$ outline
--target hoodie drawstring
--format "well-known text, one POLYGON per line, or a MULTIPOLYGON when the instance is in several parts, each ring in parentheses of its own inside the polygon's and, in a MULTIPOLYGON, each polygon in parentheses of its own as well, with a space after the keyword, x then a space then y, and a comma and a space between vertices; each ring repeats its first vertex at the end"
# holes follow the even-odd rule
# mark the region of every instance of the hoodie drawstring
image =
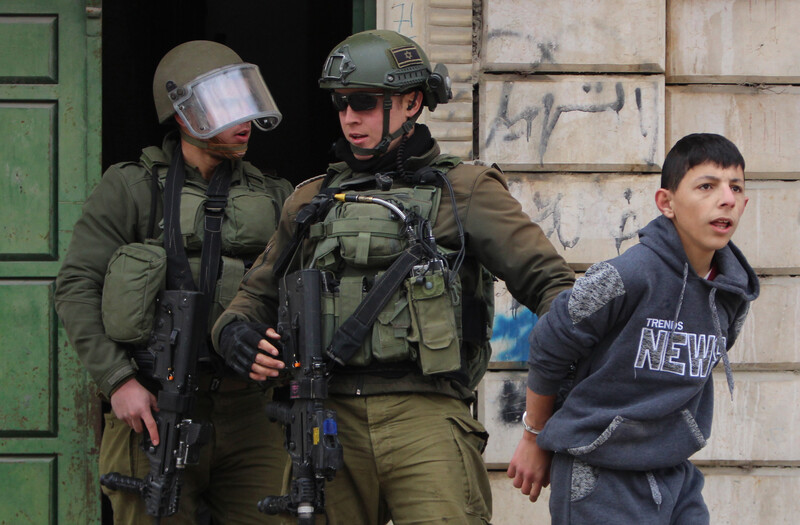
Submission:
MULTIPOLYGON (((725 345, 720 344, 723 338, 721 328, 718 312, 715 299, 717 288, 712 288, 709 294, 709 304, 716 333, 716 349, 721 354, 731 398, 733 400, 734 381, 729 359, 725 345)), ((669 345, 678 322, 678 318, 681 311, 688 279, 689 264, 685 262, 684 267, 682 289, 678 300, 678 304, 671 328, 667 339, 669 345)))
POLYGON ((709 305, 712 314, 712 318, 716 332, 717 339, 716 344, 717 349, 722 356, 727 382, 732 400, 733 400, 734 382, 733 376, 727 352, 726 345, 722 345, 721 342, 723 338, 715 299, 717 288, 712 288, 709 294, 709 305))
POLYGON ((657 506, 661 507, 660 506, 662 502, 662 495, 658 486, 657 481, 652 471, 646 471, 646 475, 649 485, 652 497, 657 506))
POLYGON ((672 341, 672 337, 677 326, 678 320, 682 307, 686 288, 688 279, 688 275, 689 267, 688 263, 685 263, 684 267, 681 292, 679 296, 678 303, 674 317, 668 334, 667 341, 667 345, 670 345, 672 341))

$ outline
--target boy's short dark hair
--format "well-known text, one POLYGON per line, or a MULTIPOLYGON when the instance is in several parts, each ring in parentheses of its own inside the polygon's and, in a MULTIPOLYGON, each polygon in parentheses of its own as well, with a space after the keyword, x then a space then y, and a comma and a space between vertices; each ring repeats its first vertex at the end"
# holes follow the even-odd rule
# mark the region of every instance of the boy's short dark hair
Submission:
POLYGON ((677 141, 665 158, 662 170, 661 181, 661 188, 672 191, 676 191, 680 182, 686 173, 695 166, 708 162, 715 164, 720 167, 724 168, 740 166, 744 172, 745 166, 745 161, 735 144, 723 136, 711 133, 698 133, 688 135, 677 141))

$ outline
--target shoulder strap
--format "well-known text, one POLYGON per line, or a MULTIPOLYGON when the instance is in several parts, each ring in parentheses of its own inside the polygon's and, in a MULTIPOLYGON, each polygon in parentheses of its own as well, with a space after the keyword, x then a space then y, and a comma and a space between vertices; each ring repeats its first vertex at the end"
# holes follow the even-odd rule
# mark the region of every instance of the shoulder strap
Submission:
POLYGON ((209 184, 206 194, 207 198, 204 205, 205 212, 204 229, 204 236, 201 259, 201 269, 199 281, 199 288, 208 299, 209 305, 213 298, 219 267, 221 251, 221 227, 231 179, 230 166, 229 161, 223 161, 216 169, 209 184))
POLYGON ((157 203, 159 188, 159 183, 157 171, 157 166, 166 164, 166 159, 161 149, 155 146, 151 146, 143 149, 139 161, 151 177, 151 195, 150 214, 148 218, 147 234, 147 238, 154 239, 155 227, 155 218, 157 210, 157 203))
POLYGON ((150 213, 148 219, 147 234, 147 238, 150 239, 154 238, 155 222, 155 217, 157 210, 157 204, 159 187, 157 174, 154 168, 149 169, 151 177, 151 194, 150 213))
MULTIPOLYGON (((167 288, 181 290, 200 290, 202 295, 197 308, 196 322, 201 333, 207 333, 208 317, 215 290, 221 252, 221 226, 227 199, 231 175, 229 162, 223 161, 216 169, 206 191, 204 234, 201 256, 199 283, 195 285, 188 260, 184 249, 180 227, 180 205, 181 193, 185 180, 184 163, 179 143, 174 153, 167 176, 164 195, 164 246, 167 253, 167 288)), ((208 349, 203 345, 201 349, 201 358, 208 358, 208 349)))
POLYGON ((185 172, 181 149, 179 144, 174 151, 165 182, 164 195, 164 247, 167 253, 167 289, 188 290, 196 290, 192 277, 187 257, 183 245, 180 227, 180 207, 181 193, 185 180, 185 172))

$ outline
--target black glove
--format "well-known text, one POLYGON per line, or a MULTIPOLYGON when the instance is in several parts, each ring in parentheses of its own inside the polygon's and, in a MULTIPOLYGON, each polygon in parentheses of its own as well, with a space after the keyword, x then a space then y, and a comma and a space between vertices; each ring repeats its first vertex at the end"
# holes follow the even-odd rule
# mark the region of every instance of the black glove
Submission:
MULTIPOLYGON (((268 339, 265 333, 269 326, 262 323, 242 321, 234 321, 223 328, 219 337, 220 349, 226 364, 240 376, 249 379, 251 368, 258 354, 265 353, 258 348, 258 342, 263 339, 268 339)), ((269 342, 280 349, 279 343, 276 339, 269 342)))

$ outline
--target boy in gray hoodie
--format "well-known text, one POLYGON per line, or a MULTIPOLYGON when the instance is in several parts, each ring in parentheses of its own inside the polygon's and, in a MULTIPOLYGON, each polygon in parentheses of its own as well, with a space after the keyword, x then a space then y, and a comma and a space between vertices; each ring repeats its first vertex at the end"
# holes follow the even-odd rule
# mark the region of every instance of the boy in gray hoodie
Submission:
POLYGON ((718 134, 690 134, 677 142, 666 157, 655 202, 662 214, 639 232, 640 242, 619 257, 593 265, 571 290, 561 293, 531 333, 526 408, 522 421, 525 430, 507 471, 516 486, 534 502, 552 479, 550 510, 553 524, 708 524, 709 514, 701 494, 703 474, 687 459, 706 444, 711 428, 713 409, 712 369, 721 358, 732 396, 733 380, 727 353, 741 330, 749 305, 759 294, 758 278, 738 248, 730 241, 747 202, 744 175, 745 161, 734 144, 718 134), (556 395, 573 368, 573 385, 559 409, 554 412, 556 395))

